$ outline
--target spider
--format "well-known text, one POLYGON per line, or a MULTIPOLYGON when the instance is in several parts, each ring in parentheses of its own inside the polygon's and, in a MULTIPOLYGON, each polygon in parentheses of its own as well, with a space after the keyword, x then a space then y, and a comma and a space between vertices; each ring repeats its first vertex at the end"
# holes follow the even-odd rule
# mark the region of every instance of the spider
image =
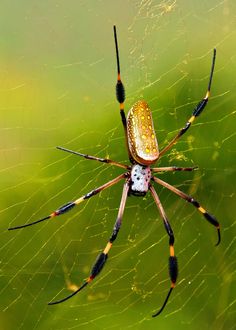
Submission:
POLYGON ((83 157, 89 160, 94 160, 116 166, 125 169, 126 172, 79 198, 60 207, 49 215, 39 220, 19 226, 9 228, 9 230, 13 230, 27 227, 35 224, 61 215, 69 211, 84 201, 92 197, 122 180, 124 180, 123 190, 118 213, 111 235, 104 249, 98 256, 91 270, 89 277, 84 281, 82 285, 69 295, 62 299, 47 303, 50 305, 60 304, 75 295, 90 283, 102 270, 108 258, 108 253, 117 237, 121 227, 123 215, 128 195, 145 196, 149 190, 155 202, 169 239, 169 274, 171 285, 163 304, 161 308, 151 316, 155 317, 161 313, 165 307, 172 291, 176 284, 178 272, 177 258, 174 251, 174 234, 163 207, 154 187, 153 182, 161 185, 179 196, 186 201, 192 204, 204 217, 209 222, 216 227, 218 235, 217 246, 220 242, 221 238, 220 231, 220 225, 216 218, 203 208, 197 200, 157 177, 153 175, 160 172, 191 171, 197 167, 178 167, 174 166, 151 168, 150 166, 155 164, 178 140, 190 127, 193 122, 201 113, 207 104, 209 98, 216 57, 216 49, 213 50, 213 55, 208 87, 205 97, 196 105, 191 116, 186 123, 184 127, 180 129, 178 133, 169 143, 166 147, 159 151, 158 145, 154 128, 151 111, 145 100, 137 101, 128 112, 127 119, 124 111, 125 91, 124 86, 121 79, 119 53, 117 37, 116 26, 114 26, 114 36, 116 55, 117 71, 116 97, 119 104, 121 118, 125 134, 126 144, 131 165, 125 165, 107 158, 100 158, 81 153, 58 146, 57 149, 83 157))

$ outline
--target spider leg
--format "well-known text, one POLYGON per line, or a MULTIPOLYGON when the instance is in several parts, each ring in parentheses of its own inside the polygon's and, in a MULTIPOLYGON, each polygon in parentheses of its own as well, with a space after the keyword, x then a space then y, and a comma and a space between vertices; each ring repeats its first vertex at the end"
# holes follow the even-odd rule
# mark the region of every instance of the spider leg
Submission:
POLYGON ((178 274, 178 268, 177 259, 174 253, 174 235, 164 210, 159 198, 153 186, 151 184, 150 186, 150 190, 156 204, 159 211, 165 227, 166 231, 169 236, 169 246, 170 250, 169 265, 169 274, 171 281, 171 286, 164 302, 161 308, 156 313, 151 316, 155 317, 158 316, 163 310, 165 307, 172 291, 175 286, 178 274))
POLYGON ((114 35, 116 52, 117 68, 117 75, 116 94, 116 98, 120 105, 120 113, 122 121, 123 126, 126 133, 126 118, 124 110, 125 93, 125 89, 123 84, 121 80, 120 67, 119 54, 118 43, 117 39, 116 26, 114 26, 114 35))
POLYGON ((123 126, 125 135, 126 143, 126 148, 128 151, 129 158, 131 162, 132 163, 133 163, 133 159, 130 152, 128 145, 127 129, 127 125, 126 116, 124 110, 125 93, 125 89, 121 79, 120 67, 119 52, 117 36, 116 27, 115 25, 113 26, 114 32, 114 36, 116 53, 117 67, 117 74, 116 93, 116 98, 120 106, 120 113, 121 119, 123 126))
POLYGON ((56 147, 56 148, 63 151, 77 155, 86 158, 84 159, 94 160, 105 163, 109 164, 126 169, 127 169, 131 168, 127 165, 122 164, 118 162, 111 160, 107 158, 100 158, 86 154, 85 154, 75 151, 59 146, 56 147))
POLYGON ((80 291, 86 286, 100 273, 104 266, 108 257, 108 253, 111 248, 113 243, 117 237, 118 233, 120 229, 123 215, 129 189, 129 178, 125 183, 123 189, 122 196, 119 209, 117 218, 113 228, 113 231, 111 236, 102 253, 99 254, 91 270, 90 276, 86 279, 84 283, 75 291, 69 295, 64 298, 60 300, 49 302, 48 305, 53 305, 58 304, 65 301, 69 299, 80 291))
POLYGON ((199 116, 204 109, 207 104, 210 94, 211 85, 212 81, 215 63, 216 53, 216 49, 214 49, 213 52, 212 64, 211 68, 209 81, 208 86, 208 88, 205 96, 197 105, 194 109, 192 115, 186 123, 185 125, 178 133, 169 143, 165 148, 160 151, 159 156, 160 157, 172 147, 177 141, 189 128, 195 119, 195 118, 199 116))
POLYGON ((85 200, 90 198, 95 195, 108 188, 119 182, 119 181, 127 176, 127 173, 125 173, 120 175, 112 180, 97 188, 93 190, 81 197, 75 200, 76 201, 69 202, 59 208, 46 217, 36 221, 22 225, 8 228, 8 230, 12 230, 24 228, 38 223, 52 218, 63 214, 69 211, 75 206, 79 204, 85 200))
POLYGON ((173 166, 169 167, 164 167, 152 168, 151 170, 154 172, 158 172, 175 171, 192 171, 198 169, 198 166, 190 167, 180 167, 173 166))
POLYGON ((156 182, 170 190, 179 196, 183 199, 187 201, 197 208, 200 213, 204 216, 206 220, 216 227, 218 235, 218 240, 216 244, 216 246, 220 244, 221 238, 220 229, 220 225, 216 218, 205 210, 199 203, 198 201, 197 201, 192 197, 186 194, 175 187, 160 179, 156 177, 151 178, 156 182))

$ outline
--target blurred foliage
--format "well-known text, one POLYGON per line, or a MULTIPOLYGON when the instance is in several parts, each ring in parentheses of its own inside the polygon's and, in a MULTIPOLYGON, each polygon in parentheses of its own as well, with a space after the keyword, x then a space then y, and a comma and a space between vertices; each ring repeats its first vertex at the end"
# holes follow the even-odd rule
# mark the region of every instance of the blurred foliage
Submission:
POLYGON ((235 221, 234 217, 235 195, 235 114, 236 33, 235 16, 236 5, 234 1, 137 1, 121 2, 104 0, 100 1, 2 1, 0 5, 1 117, 1 167, 0 171, 1 189, 1 329, 124 329, 161 329, 235 329, 235 221), (197 102, 205 95, 213 47, 217 48, 216 68, 212 88, 212 96, 205 111, 179 143, 157 165, 199 166, 199 170, 192 173, 163 173, 162 178, 194 196, 219 219, 222 225, 222 244, 215 249, 216 232, 192 207, 161 187, 157 189, 175 233, 176 241, 175 247, 180 269, 178 284, 163 314, 153 320, 150 315, 160 307, 169 288, 168 267, 168 240, 155 205, 149 195, 144 198, 129 198, 125 212, 122 229, 103 272, 88 288, 66 303, 49 307, 47 301, 67 295, 66 282, 80 283, 86 278, 99 251, 104 247, 112 229, 121 196, 122 184, 105 191, 64 216, 36 226, 13 232, 6 231, 9 226, 18 225, 38 219, 50 213, 61 205, 76 198, 123 172, 119 169, 70 156, 54 148, 59 145, 98 156, 127 162, 127 153, 114 90, 116 71, 112 25, 117 24, 123 78, 127 93, 126 112, 137 99, 145 99, 151 107, 160 147, 165 145, 183 125, 197 102))

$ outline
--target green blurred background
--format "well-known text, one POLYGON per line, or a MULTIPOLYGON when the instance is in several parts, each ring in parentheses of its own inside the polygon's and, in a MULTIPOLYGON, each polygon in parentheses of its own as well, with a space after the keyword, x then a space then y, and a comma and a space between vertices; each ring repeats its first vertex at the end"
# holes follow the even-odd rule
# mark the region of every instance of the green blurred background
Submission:
POLYGON ((236 329, 235 289, 235 183, 236 41, 236 1, 209 0, 205 1, 113 1, 77 1, 73 0, 37 1, 2 1, 0 5, 0 54, 1 166, 0 170, 1 230, 1 247, 0 290, 1 300, 0 329, 117 329, 236 329), (84 160, 54 149, 58 145, 127 163, 127 156, 118 105, 115 99, 116 66, 112 25, 118 29, 122 74, 127 93, 126 112, 137 99, 145 99, 150 105, 161 149, 184 124, 191 114, 194 106, 205 94, 210 68, 213 47, 217 48, 216 68, 212 88, 212 96, 205 111, 179 143, 157 165, 199 166, 199 170, 192 173, 169 173, 160 175, 164 180, 195 196, 222 223, 222 244, 215 249, 216 232, 193 207, 161 187, 156 187, 175 233, 176 241, 175 247, 180 269, 178 283, 164 312, 154 320, 150 315, 161 306, 169 289, 168 266, 168 239, 150 194, 143 198, 128 198, 122 229, 103 272, 89 287, 69 301, 57 306, 46 306, 50 300, 67 295, 66 282, 80 283, 86 278, 99 251, 104 248, 113 226, 121 197, 122 183, 91 199, 66 215, 19 231, 8 232, 6 228, 35 220, 47 215, 64 203, 78 197, 122 173, 121 169, 84 160))

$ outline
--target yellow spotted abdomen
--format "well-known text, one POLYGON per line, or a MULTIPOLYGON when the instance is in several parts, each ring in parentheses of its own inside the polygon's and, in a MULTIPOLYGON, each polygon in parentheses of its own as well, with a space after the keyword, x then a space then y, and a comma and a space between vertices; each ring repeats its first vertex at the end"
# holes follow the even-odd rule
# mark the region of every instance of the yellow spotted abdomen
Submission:
POLYGON ((150 165, 156 162, 158 158, 159 154, 158 145, 152 119, 152 115, 150 109, 145 101, 137 101, 129 111, 127 117, 127 128, 128 146, 130 153, 132 157, 138 164, 145 165, 150 165))

